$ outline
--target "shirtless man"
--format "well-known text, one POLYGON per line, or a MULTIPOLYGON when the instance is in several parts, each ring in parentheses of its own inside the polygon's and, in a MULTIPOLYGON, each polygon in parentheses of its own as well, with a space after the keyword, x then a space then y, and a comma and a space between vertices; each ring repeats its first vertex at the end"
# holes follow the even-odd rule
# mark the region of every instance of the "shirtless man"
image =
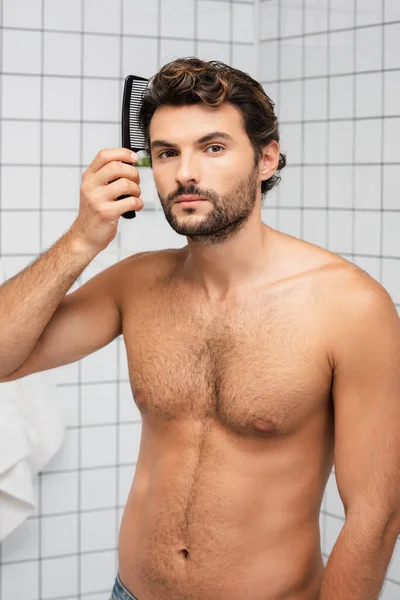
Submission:
MULTIPOLYGON (((118 600, 377 600, 400 529, 400 448, 398 430, 400 419, 399 318, 388 292, 364 271, 331 252, 271 228, 261 221, 261 183, 276 173, 280 152, 277 141, 265 145, 260 163, 254 169, 252 149, 238 111, 227 101, 215 108, 202 104, 159 107, 152 118, 150 132, 154 178, 167 221, 188 240, 186 247, 134 254, 103 271, 72 293, 66 294, 81 272, 115 237, 119 216, 129 209, 141 210, 139 177, 129 150, 123 148, 101 150, 83 175, 79 215, 67 233, 38 260, 0 287, 1 381, 7 381, 76 361, 123 335, 134 399, 142 415, 142 437, 135 475, 122 519, 119 540, 119 571, 111 597, 118 600), (325 569, 321 555, 319 521, 322 497, 335 458, 335 472, 347 519, 325 569), (178 203, 182 195, 193 193, 206 199, 192 204, 178 203), (114 198, 127 193, 132 197, 116 202, 114 198), (200 137, 221 132, 200 143, 200 137)), ((132 237, 140 223, 140 214, 132 223, 132 237)))

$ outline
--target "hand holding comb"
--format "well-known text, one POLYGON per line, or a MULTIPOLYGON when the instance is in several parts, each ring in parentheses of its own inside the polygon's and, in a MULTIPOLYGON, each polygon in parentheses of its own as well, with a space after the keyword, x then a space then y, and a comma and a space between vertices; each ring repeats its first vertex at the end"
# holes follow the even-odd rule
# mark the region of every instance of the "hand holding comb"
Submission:
MULTIPOLYGON (((122 127, 122 146, 136 152, 145 149, 145 137, 139 126, 138 114, 143 93, 147 85, 148 79, 138 76, 132 75, 128 75, 125 80, 122 107, 122 117, 121 121, 122 127)), ((131 219, 136 217, 136 213, 133 209, 122 214, 121 216, 127 219, 131 219)), ((116 198, 119 200, 129 197, 129 195, 123 195, 116 198)))

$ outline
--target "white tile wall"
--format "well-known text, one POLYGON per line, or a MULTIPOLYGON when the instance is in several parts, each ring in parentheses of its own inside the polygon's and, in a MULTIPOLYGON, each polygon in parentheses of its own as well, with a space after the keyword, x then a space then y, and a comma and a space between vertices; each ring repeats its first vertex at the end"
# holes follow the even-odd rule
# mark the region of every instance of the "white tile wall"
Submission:
MULTIPOLYGON (((261 0, 259 32, 259 78, 266 91, 270 90, 281 125, 281 147, 287 154, 288 163, 277 192, 267 198, 269 224, 338 253, 367 271, 387 289, 400 312, 400 209, 399 182, 400 156, 400 3, 396 0, 341 0, 321 1, 261 0), (268 55, 274 56, 273 69, 267 62, 268 55), (291 55, 290 48, 298 47, 297 57, 291 55), (304 72, 301 57, 304 51, 304 72)), ((326 563, 344 523, 344 508, 338 492, 335 476, 332 470, 325 493, 321 516, 321 540, 326 563)), ((397 544, 382 595, 382 600, 393 600, 400 595, 400 564, 397 544)))

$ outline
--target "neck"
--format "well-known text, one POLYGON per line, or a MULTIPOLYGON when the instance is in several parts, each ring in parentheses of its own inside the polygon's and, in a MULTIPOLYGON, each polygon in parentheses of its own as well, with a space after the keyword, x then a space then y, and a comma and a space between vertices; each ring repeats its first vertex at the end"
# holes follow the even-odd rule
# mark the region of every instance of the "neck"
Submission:
POLYGON ((231 237, 220 243, 196 243, 196 238, 188 238, 188 244, 184 249, 184 255, 183 274, 185 278, 195 283, 210 301, 222 301, 236 296, 239 290, 243 292, 255 285, 265 277, 267 264, 270 258, 270 251, 275 231, 261 221, 260 216, 255 211, 231 237))

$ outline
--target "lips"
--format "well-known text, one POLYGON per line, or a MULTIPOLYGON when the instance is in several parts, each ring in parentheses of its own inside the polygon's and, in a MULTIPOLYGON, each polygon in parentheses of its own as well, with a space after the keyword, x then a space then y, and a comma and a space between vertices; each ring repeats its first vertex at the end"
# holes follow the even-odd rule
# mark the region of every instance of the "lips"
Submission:
POLYGON ((202 197, 196 196, 180 196, 177 200, 176 202, 178 203, 182 202, 201 201, 205 201, 206 199, 202 197))

